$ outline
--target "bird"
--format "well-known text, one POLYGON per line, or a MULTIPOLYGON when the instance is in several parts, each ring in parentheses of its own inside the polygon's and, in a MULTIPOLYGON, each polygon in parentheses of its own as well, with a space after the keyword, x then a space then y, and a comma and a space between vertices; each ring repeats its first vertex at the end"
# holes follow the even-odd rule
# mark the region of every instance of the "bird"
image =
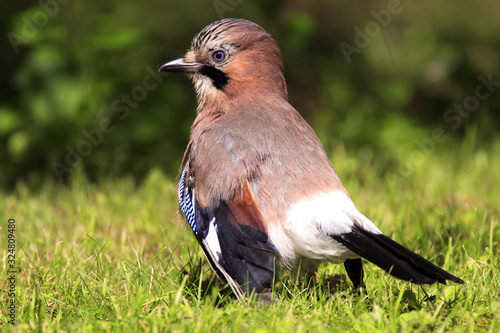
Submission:
POLYGON ((364 288, 363 258, 397 278, 420 285, 439 283, 446 284, 447 280, 460 284, 464 282, 383 234, 370 220, 358 211, 338 176, 318 137, 312 128, 289 102, 280 48, 274 38, 257 24, 245 19, 227 18, 211 23, 195 35, 190 47, 183 57, 170 61, 160 66, 159 71, 186 73, 193 81, 198 104, 188 143, 180 169, 178 192, 180 209, 212 268, 223 282, 228 284, 238 299, 243 300, 254 294, 269 299, 282 268, 295 269, 299 266, 307 273, 314 274, 322 261, 343 265, 355 289, 364 288))

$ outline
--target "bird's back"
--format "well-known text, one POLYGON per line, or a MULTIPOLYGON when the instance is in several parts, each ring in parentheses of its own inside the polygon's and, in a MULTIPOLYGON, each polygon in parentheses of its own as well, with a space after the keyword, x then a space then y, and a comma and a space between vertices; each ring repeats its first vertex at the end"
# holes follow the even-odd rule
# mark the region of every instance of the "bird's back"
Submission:
POLYGON ((221 279, 228 282, 237 295, 242 299, 242 287, 261 293, 271 290, 280 263, 293 268, 301 258, 315 263, 322 260, 343 264, 355 287, 363 286, 362 256, 398 278, 420 284, 444 283, 448 280, 460 283, 464 282, 436 266, 382 234, 374 224, 357 210, 335 172, 315 132, 287 101, 287 93, 279 47, 269 34, 253 22, 239 19, 225 19, 213 23, 201 31, 194 39, 191 48, 185 55, 162 66, 162 70, 188 73, 193 80, 198 98, 198 114, 192 128, 191 137, 183 162, 179 188, 179 200, 181 208, 210 263, 221 279))
MULTIPOLYGON (((196 188, 201 188, 206 195, 202 200, 216 201, 221 200, 229 200, 236 194, 244 180, 248 180, 261 210, 266 220, 274 220, 296 201, 303 199, 305 193, 315 194, 319 192, 335 189, 347 193, 335 172, 318 138, 313 130, 294 108, 286 100, 256 101, 249 105, 242 105, 225 114, 221 115, 206 128, 191 138, 191 147, 188 158, 190 165, 196 172, 196 188), (282 212, 276 211, 279 206, 282 212)), ((192 133, 198 133, 194 127, 192 133)))

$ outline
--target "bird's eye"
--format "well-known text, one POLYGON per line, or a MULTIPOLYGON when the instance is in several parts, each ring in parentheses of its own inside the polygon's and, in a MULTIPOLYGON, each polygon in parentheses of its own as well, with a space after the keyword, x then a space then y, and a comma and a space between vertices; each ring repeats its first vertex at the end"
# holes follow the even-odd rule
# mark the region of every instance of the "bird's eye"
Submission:
POLYGON ((226 59, 227 55, 227 53, 226 52, 222 50, 219 50, 212 53, 212 57, 215 61, 220 62, 226 59))

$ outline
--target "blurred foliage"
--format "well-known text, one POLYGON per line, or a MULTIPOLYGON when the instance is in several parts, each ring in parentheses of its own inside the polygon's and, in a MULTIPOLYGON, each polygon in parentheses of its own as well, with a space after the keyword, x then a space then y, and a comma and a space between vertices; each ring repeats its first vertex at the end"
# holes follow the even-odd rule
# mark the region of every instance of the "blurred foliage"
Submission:
POLYGON ((242 17, 257 22, 275 37, 282 51, 291 103, 310 121, 328 150, 342 141, 352 150, 368 149, 388 155, 388 172, 394 171, 403 152, 419 149, 415 142, 432 138, 433 129, 442 129, 449 141, 461 141, 469 129, 475 130, 476 144, 486 143, 496 136, 500 120, 500 86, 496 83, 488 97, 481 101, 474 111, 460 114, 447 110, 471 100, 466 98, 476 94, 480 76, 500 83, 500 3, 493 1, 458 2, 454 1, 378 1, 362 2, 321 0, 308 2, 293 0, 217 0, 213 1, 189 0, 182 2, 150 0, 140 2, 128 0, 114 1, 43 0, 20 3, 4 2, 1 6, 3 39, 0 65, 2 69, 0 112, 0 185, 9 187, 21 179, 35 185, 48 175, 64 181, 74 169, 82 169, 92 178, 109 175, 133 175, 139 178, 156 166, 172 176, 176 174, 195 114, 195 98, 187 78, 155 74, 159 65, 184 53, 195 33, 212 21, 225 17, 242 17), (353 52, 346 58, 346 47, 353 52))

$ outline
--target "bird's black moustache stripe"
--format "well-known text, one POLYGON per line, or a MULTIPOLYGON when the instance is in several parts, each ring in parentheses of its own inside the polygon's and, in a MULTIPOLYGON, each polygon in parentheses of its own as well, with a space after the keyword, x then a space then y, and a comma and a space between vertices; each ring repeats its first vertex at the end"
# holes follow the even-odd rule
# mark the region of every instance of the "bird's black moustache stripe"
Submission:
POLYGON ((229 80, 229 78, 226 73, 212 66, 206 65, 199 71, 199 73, 208 77, 212 79, 214 86, 219 90, 223 90, 224 88, 227 84, 229 80))

